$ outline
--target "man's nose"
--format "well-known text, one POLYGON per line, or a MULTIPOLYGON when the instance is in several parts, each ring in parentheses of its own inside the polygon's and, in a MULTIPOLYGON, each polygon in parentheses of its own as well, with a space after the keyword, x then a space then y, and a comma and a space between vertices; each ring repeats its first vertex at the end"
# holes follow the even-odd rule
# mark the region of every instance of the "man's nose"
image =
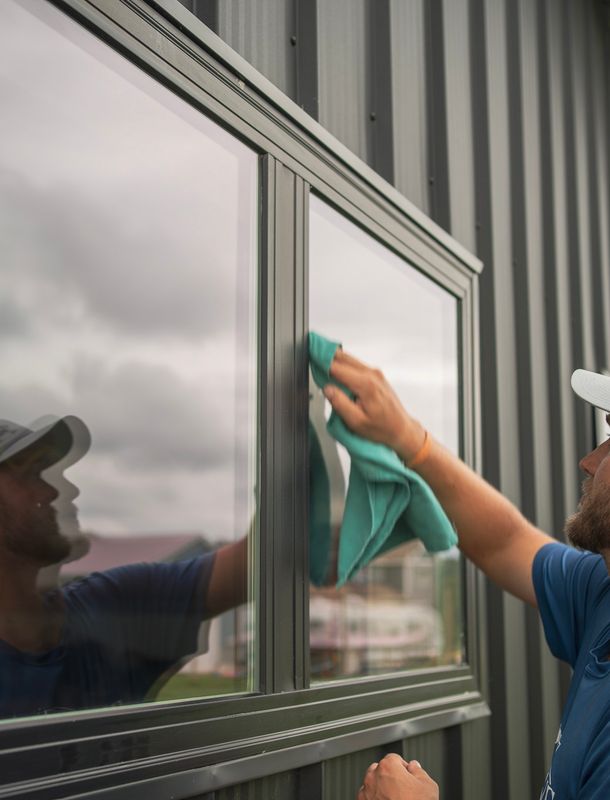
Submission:
POLYGON ((580 469, 588 475, 593 476, 606 454, 605 443, 589 453, 580 460, 579 465, 580 469))

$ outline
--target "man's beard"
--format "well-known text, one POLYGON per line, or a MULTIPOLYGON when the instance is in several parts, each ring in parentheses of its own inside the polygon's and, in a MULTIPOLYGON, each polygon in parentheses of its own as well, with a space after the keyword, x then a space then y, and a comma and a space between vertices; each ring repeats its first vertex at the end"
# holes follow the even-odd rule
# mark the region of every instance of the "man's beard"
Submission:
POLYGON ((6 545, 10 551, 41 566, 45 566, 57 563, 66 558, 70 551, 70 541, 60 532, 55 511, 50 505, 31 510, 27 515, 17 520, 9 515, 4 508, 0 508, 0 524, 4 530, 4 538, 6 545))
POLYGON ((578 511, 567 520, 564 530, 571 543, 576 547, 596 553, 606 550, 610 550, 610 486, 605 484, 593 485, 591 478, 587 478, 583 484, 583 494, 578 511))

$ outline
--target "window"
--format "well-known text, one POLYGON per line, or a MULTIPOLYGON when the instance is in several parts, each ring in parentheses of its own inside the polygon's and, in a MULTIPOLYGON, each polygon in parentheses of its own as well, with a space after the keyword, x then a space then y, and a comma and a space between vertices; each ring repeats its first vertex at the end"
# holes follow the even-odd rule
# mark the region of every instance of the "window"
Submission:
MULTIPOLYGON (((377 559, 340 592, 329 586, 310 592, 307 577, 307 333, 310 327, 344 342, 357 356, 383 367, 415 413, 449 446, 476 462, 476 277, 480 264, 386 186, 273 91, 174 0, 0 0, 0 131, 0 352, 0 581, 11 589, 13 604, 0 607, 0 784, 10 796, 125 794, 145 785, 151 796, 207 795, 254 778, 353 753, 356 736, 382 745, 489 714, 479 690, 478 581, 465 569, 468 604, 462 596, 462 565, 454 552, 430 559, 415 542, 377 559), (86 610, 68 680, 56 689, 72 638, 65 618, 78 603, 86 610), (468 661, 464 656, 463 605, 467 609, 468 661), (17 580, 26 561, 29 585, 17 580), (354 297, 364 288, 368 307, 354 297)), ((345 456, 334 449, 339 485, 345 484, 345 456)), ((300 787, 322 778, 315 764, 300 787)), ((334 493, 340 521, 342 494, 334 493)))
MULTIPOLYGON (((350 353, 371 364, 381 366, 407 408, 450 450, 459 451, 458 334, 457 300, 315 196, 310 197, 310 325, 313 330, 341 342, 350 353)), ((460 557, 456 548, 430 557, 419 541, 412 541, 379 557, 338 590, 332 585, 311 589, 310 618, 311 673, 314 680, 384 673, 410 668, 464 663, 464 641, 460 557)), ((327 440, 323 444, 331 491, 331 522, 336 549, 349 473, 349 458, 342 446, 333 442, 324 430, 323 419, 330 413, 321 390, 311 388, 310 416, 318 433, 327 440)))
POLYGON ((5 0, 0 5, 0 99, 2 107, 0 167, 0 350, 2 359, 0 425, 0 567, 8 605, 0 610, 0 714, 2 718, 154 700, 241 692, 253 689, 253 628, 247 567, 256 518, 256 313, 258 162, 256 154, 47 3, 5 0))

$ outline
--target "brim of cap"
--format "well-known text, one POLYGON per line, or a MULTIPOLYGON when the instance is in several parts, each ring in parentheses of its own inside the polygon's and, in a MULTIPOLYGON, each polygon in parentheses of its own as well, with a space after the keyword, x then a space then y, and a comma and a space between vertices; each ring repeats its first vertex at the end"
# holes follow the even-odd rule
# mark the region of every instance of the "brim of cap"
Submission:
POLYGON ((577 369, 573 374, 571 380, 571 385, 575 393, 580 397, 592 405, 607 412, 610 412, 610 376, 600 374, 581 369, 577 369))
POLYGON ((62 467, 66 468, 80 459, 89 450, 91 442, 91 435, 85 423, 77 417, 69 415, 62 418, 56 418, 49 422, 49 417, 43 418, 32 424, 32 431, 17 441, 0 455, 0 463, 5 462, 16 455, 28 450, 43 445, 48 452, 47 460, 49 465, 62 461, 62 467))

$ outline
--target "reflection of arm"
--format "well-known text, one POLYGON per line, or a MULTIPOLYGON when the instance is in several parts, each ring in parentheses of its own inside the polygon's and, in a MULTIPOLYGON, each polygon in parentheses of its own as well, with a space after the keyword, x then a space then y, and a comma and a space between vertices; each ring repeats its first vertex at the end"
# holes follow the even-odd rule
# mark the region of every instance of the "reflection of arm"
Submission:
POLYGON ((247 596, 248 537, 246 536, 237 542, 223 547, 216 551, 213 569, 208 586, 205 604, 207 617, 212 617, 246 602, 247 596))
POLYGON ((103 646, 120 652, 139 682, 141 678, 141 664, 149 664, 152 672, 146 669, 144 684, 154 674, 154 679, 167 668, 183 657, 196 652, 198 634, 205 611, 201 588, 209 585, 214 564, 214 554, 208 553, 199 557, 171 563, 141 563, 116 567, 102 573, 94 573, 86 579, 67 588, 90 621, 92 634, 103 646))
MULTIPOLYGON (((526 520, 517 508, 460 460, 432 439, 427 456, 415 468, 429 484, 443 507, 456 526, 462 552, 503 588, 535 606, 536 601, 532 580, 532 562, 537 551, 545 544, 553 540, 526 520)), ((405 411, 396 395, 381 373, 368 367, 339 349, 329 371, 331 376, 352 391, 358 398, 355 403, 343 392, 333 387, 326 387, 327 396, 334 409, 354 432, 369 439, 382 442, 393 448, 405 463, 409 463, 422 448, 425 436, 422 426, 405 411)))

